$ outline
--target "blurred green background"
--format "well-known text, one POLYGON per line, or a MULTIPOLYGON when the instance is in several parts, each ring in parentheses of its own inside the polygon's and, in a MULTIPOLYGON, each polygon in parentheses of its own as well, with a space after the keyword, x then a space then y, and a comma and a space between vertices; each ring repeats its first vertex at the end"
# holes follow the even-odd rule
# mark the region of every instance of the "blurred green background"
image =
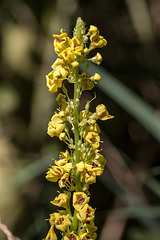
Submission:
MULTIPOLYGON (((100 122, 103 153, 107 160, 107 164, 103 175, 98 178, 97 183, 91 186, 91 205, 96 208, 96 223, 98 227, 98 240, 159 240, 160 232, 160 143, 160 29, 160 0, 154 0, 48 0, 44 1, 32 0, 2 0, 0 6, 0 25, 1 29, 0 42, 1 47, 0 82, 0 215, 2 222, 8 226, 15 236, 19 236, 23 240, 40 240, 45 237, 49 228, 49 223, 45 220, 55 209, 49 202, 55 198, 58 189, 57 184, 49 183, 45 178, 45 173, 52 161, 52 157, 57 158, 60 151, 65 151, 65 146, 56 138, 50 138, 46 133, 47 125, 57 106, 55 99, 57 95, 49 93, 45 83, 45 75, 49 73, 50 67, 56 58, 53 48, 53 33, 58 33, 62 27, 71 36, 77 17, 81 16, 87 27, 94 25, 98 27, 101 35, 107 39, 108 44, 105 48, 98 50, 103 55, 103 61, 101 67, 92 65, 87 72, 93 74, 97 71, 102 77, 102 81, 91 92, 87 91, 82 100, 91 99, 96 91, 97 97, 92 103, 90 110, 94 111, 97 104, 104 103, 115 118, 106 122, 100 122)), ((0 233, 0 240, 6 239, 5 235, 0 233)))

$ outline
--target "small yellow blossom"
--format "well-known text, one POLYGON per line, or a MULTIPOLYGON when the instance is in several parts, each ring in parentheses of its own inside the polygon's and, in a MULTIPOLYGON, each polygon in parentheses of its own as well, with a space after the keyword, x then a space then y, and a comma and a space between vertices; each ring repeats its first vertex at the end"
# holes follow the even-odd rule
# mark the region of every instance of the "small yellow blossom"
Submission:
POLYGON ((51 215, 50 213, 50 217, 49 221, 51 225, 55 226, 55 220, 62 216, 67 214, 67 211, 65 210, 60 210, 62 211, 52 213, 51 215))
POLYGON ((86 222, 94 219, 95 215, 95 211, 92 207, 87 204, 81 209, 80 210, 77 214, 78 215, 76 215, 78 219, 82 222, 86 222))
POLYGON ((58 182, 60 188, 65 187, 67 182, 69 181, 69 173, 65 173, 58 182))
POLYGON ((58 54, 65 50, 69 45, 70 38, 68 36, 67 38, 67 33, 65 33, 64 34, 63 29, 61 29, 61 34, 59 35, 53 34, 54 40, 54 49, 57 54, 58 54))
POLYGON ((88 60, 92 61, 92 62, 97 64, 100 65, 102 61, 102 57, 100 53, 97 53, 95 56, 88 60))
POLYGON ((96 107, 96 112, 97 116, 99 119, 104 121, 110 119, 114 118, 114 116, 110 115, 106 108, 107 107, 103 104, 101 104, 96 107))
POLYGON ((58 114, 61 119, 65 116, 65 112, 61 110, 58 114))
POLYGON ((59 213, 55 212, 51 214, 50 213, 50 217, 49 221, 50 225, 53 225, 54 227, 55 223, 55 218, 59 216, 59 213))
POLYGON ((53 70, 53 77, 54 79, 59 78, 64 78, 65 79, 67 77, 68 73, 68 71, 60 65, 61 66, 55 67, 57 68, 53 70))
POLYGON ((97 73, 96 73, 91 77, 89 78, 96 84, 101 80, 101 76, 97 73))
POLYGON ((66 208, 66 205, 68 200, 70 196, 70 192, 66 193, 61 193, 52 201, 51 202, 53 205, 66 208))
POLYGON ((61 152, 60 151, 59 160, 55 160, 55 164, 58 166, 62 166, 66 164, 70 158, 70 156, 68 150, 64 151, 66 152, 61 152))
POLYGON ((87 197, 87 195, 83 192, 74 192, 73 197, 73 207, 78 211, 80 211, 85 205, 86 204, 89 202, 90 198, 91 197, 87 197))
POLYGON ((55 114, 51 119, 51 120, 48 124, 48 129, 47 133, 52 137, 56 136, 59 137, 59 136, 63 130, 64 128, 63 121, 61 117, 57 114, 55 114))
POLYGON ((106 162, 106 160, 103 155, 98 152, 100 151, 96 149, 96 150, 93 154, 93 156, 92 163, 96 163, 95 164, 103 169, 104 169, 106 162))
POLYGON ((91 233, 97 231, 97 227, 95 225, 93 220, 85 222, 83 224, 84 229, 89 233, 91 233))
POLYGON ((62 142, 65 138, 66 136, 66 134, 64 132, 62 133, 60 133, 59 138, 62 142))
POLYGON ((88 233, 89 240, 90 239, 95 240, 97 237, 97 233, 95 232, 91 232, 93 233, 88 233))
POLYGON ((93 124, 95 125, 91 125, 87 124, 84 128, 83 130, 84 130, 83 134, 83 138, 87 138, 86 137, 89 132, 94 132, 98 134, 100 133, 100 129, 97 123, 93 124))
POLYGON ((46 240, 57 240, 57 237, 54 231, 54 227, 53 224, 50 228, 50 229, 45 239, 46 240))
POLYGON ((52 65, 51 68, 54 69, 55 69, 60 66, 64 67, 65 65, 65 63, 63 59, 59 58, 58 57, 52 65))
POLYGON ((85 183, 90 184, 96 183, 96 176, 97 176, 95 171, 92 171, 86 170, 85 177, 85 183))
POLYGON ((85 165, 83 161, 80 161, 80 162, 76 164, 76 165, 78 172, 83 172, 85 168, 85 165))
POLYGON ((92 50, 96 48, 101 48, 105 46, 106 46, 107 42, 106 39, 102 38, 104 37, 99 35, 99 31, 98 31, 96 32, 91 33, 90 39, 91 43, 90 42, 89 50, 92 50))
POLYGON ((88 48, 84 48, 84 51, 83 49, 84 54, 88 54, 89 53, 89 49, 88 48))
POLYGON ((59 57, 65 60, 66 64, 68 65, 75 61, 76 60, 76 56, 73 51, 72 51, 70 47, 67 48, 59 54, 59 57))
POLYGON ((94 34, 100 31, 98 29, 96 26, 92 25, 90 25, 89 32, 92 34, 94 34))
POLYGON ((61 114, 56 113, 52 116, 51 120, 53 123, 54 124, 59 124, 63 123, 63 118, 59 115, 61 114))
POLYGON ((56 101, 57 101, 60 106, 61 104, 61 108, 64 112, 64 115, 67 116, 69 115, 69 110, 67 106, 66 97, 66 95, 59 93, 56 99, 56 101))
POLYGON ((71 225, 71 223, 69 219, 68 216, 64 215, 62 215, 58 217, 55 219, 55 227, 63 232, 67 230, 66 229, 71 225))
POLYGON ((70 163, 66 163, 64 167, 65 169, 65 171, 70 172, 71 169, 73 169, 73 166, 71 162, 70 163))
POLYGON ((92 132, 88 132, 88 133, 85 138, 85 139, 89 144, 91 146, 94 148, 98 148, 100 144, 99 141, 100 143, 100 137, 98 133, 92 132))
POLYGON ((83 231, 82 231, 79 236, 80 236, 80 240, 87 240, 88 238, 87 237, 88 233, 83 231))
POLYGON ((62 176, 64 171, 62 167, 52 166, 48 172, 47 170, 47 174, 46 179, 49 181, 53 182, 57 182, 59 178, 60 179, 62 176))
POLYGON ((49 89, 49 91, 53 93, 57 91, 57 89, 62 87, 62 81, 67 77, 68 73, 68 71, 60 65, 58 65, 57 67, 46 76, 46 83, 49 89))
POLYGON ((79 66, 79 63, 76 61, 75 61, 71 63, 72 67, 74 67, 74 68, 79 66))
POLYGON ((71 48, 75 55, 81 55, 82 51, 83 51, 83 47, 77 37, 78 36, 75 36, 71 39, 70 44, 71 48))
POLYGON ((74 232, 73 230, 72 232, 70 232, 66 234, 65 233, 64 240, 80 240, 79 237, 80 236, 77 236, 74 232))
POLYGON ((97 176, 100 176, 103 172, 103 168, 102 170, 101 166, 96 165, 95 162, 91 165, 92 164, 85 164, 85 168, 86 168, 88 172, 95 172, 97 176))
POLYGON ((50 121, 48 125, 48 129, 47 133, 52 137, 56 136, 59 137, 59 136, 63 130, 64 129, 64 125, 62 124, 58 124, 56 123, 54 124, 50 121))
POLYGON ((53 93, 57 91, 59 87, 60 89, 62 86, 62 81, 64 80, 63 76, 62 78, 58 78, 54 79, 53 72, 54 74, 54 70, 50 72, 46 77, 46 82, 47 86, 49 89, 49 91, 53 93))

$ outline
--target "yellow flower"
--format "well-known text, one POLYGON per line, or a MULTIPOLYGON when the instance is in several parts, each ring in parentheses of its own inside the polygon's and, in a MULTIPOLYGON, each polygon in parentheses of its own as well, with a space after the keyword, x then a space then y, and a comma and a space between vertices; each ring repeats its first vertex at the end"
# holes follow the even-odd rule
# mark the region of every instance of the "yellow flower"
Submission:
POLYGON ((50 72, 46 77, 46 82, 47 86, 49 89, 49 91, 53 93, 57 91, 57 89, 62 87, 62 81, 64 80, 63 76, 62 78, 54 78, 53 73, 54 75, 54 70, 50 72))
POLYGON ((57 237, 54 231, 54 227, 53 224, 50 228, 50 229, 45 239, 46 240, 57 240, 57 237))
POLYGON ((76 165, 78 172, 83 172, 85 168, 85 165, 83 161, 80 161, 80 162, 76 164, 76 165))
POLYGON ((83 231, 79 233, 81 234, 78 236, 80 236, 80 240, 87 240, 88 238, 87 237, 88 233, 83 231))
POLYGON ((59 54, 60 58, 63 58, 65 61, 67 65, 68 65, 75 61, 76 60, 76 56, 72 50, 71 47, 69 47, 67 48, 59 54))
POLYGON ((67 182, 69 181, 69 173, 65 173, 61 178, 58 183, 60 188, 65 187, 67 182))
POLYGON ((84 229, 89 233, 91 233, 97 231, 97 227, 95 225, 93 220, 85 222, 83 224, 84 229))
POLYGON ((66 134, 64 132, 62 133, 60 133, 59 138, 62 142, 65 138, 66 136, 66 134))
POLYGON ((99 30, 98 32, 92 33, 94 34, 90 36, 90 40, 91 42, 89 48, 89 50, 92 50, 96 48, 101 48, 105 46, 106 46, 107 43, 106 39, 105 39, 101 36, 99 34, 99 30))
POLYGON ((84 54, 88 54, 89 53, 89 49, 88 48, 84 48, 83 50, 84 54))
POLYGON ((73 197, 73 207, 78 211, 80 211, 84 206, 84 205, 88 203, 90 199, 90 197, 86 197, 88 196, 83 192, 74 192, 73 197))
POLYGON ((72 67, 74 67, 74 68, 79 66, 79 62, 75 61, 71 63, 72 67))
POLYGON ((55 219, 55 227, 61 231, 63 232, 67 230, 66 229, 71 225, 71 223, 69 219, 68 216, 64 215, 62 215, 58 217, 55 219))
POLYGON ((66 206, 67 202, 70 197, 71 193, 70 195, 70 192, 66 192, 68 193, 61 193, 52 201, 51 202, 53 205, 66 208, 66 206))
POLYGON ((62 118, 58 115, 60 114, 55 114, 51 119, 51 120, 48 124, 48 129, 47 133, 52 137, 56 136, 59 137, 59 136, 63 130, 64 129, 64 125, 62 124, 63 122, 62 118))
POLYGON ((92 25, 90 25, 89 32, 92 34, 94 34, 100 31, 98 29, 96 26, 92 25))
POLYGON ((101 104, 96 107, 96 112, 97 116, 99 119, 104 121, 110 119, 114 118, 114 116, 110 115, 106 108, 107 107, 103 104, 101 104))
POLYGON ((92 207, 87 204, 81 209, 80 210, 76 215, 78 219, 82 222, 86 222, 94 219, 95 215, 95 211, 92 207))
POLYGON ((85 171, 83 175, 82 176, 82 180, 84 177, 84 179, 87 184, 91 184, 96 182, 96 176, 100 176, 103 172, 103 170, 99 162, 97 161, 96 163, 96 160, 89 160, 91 161, 88 161, 92 163, 90 164, 85 163, 85 171))
POLYGON ((67 106, 66 97, 66 95, 59 93, 56 99, 56 101, 57 101, 60 106, 61 104, 61 107, 65 114, 65 116, 68 116, 69 114, 69 110, 67 106))
POLYGON ((66 172, 70 172, 72 170, 70 169, 74 169, 73 168, 71 161, 70 163, 66 163, 64 166, 65 173, 66 172))
POLYGON ((65 68, 65 61, 64 63, 63 59, 57 58, 57 59, 53 64, 51 67, 53 68, 53 72, 52 70, 46 77, 46 83, 49 89, 49 91, 53 93, 57 91, 58 88, 62 87, 62 81, 68 76, 68 72, 65 68))
POLYGON ((64 240, 80 240, 78 236, 74 233, 74 231, 70 232, 66 234, 65 233, 64 240))
POLYGON ((62 166, 66 164, 70 158, 70 156, 68 150, 64 151, 66 152, 60 152, 59 158, 58 162, 57 160, 55 160, 55 164, 59 166, 62 166))
POLYGON ((59 178, 60 179, 62 177, 63 173, 63 168, 62 167, 52 166, 49 171, 47 171, 46 175, 47 173, 46 179, 49 181, 53 182, 57 182, 59 178))
POLYGON ((68 71, 60 65, 61 66, 56 67, 56 68, 53 74, 54 78, 62 78, 60 77, 66 78, 68 74, 68 71))
POLYGON ((102 61, 102 57, 100 53, 97 53, 95 56, 88 60, 92 61, 92 62, 97 64, 100 65, 102 61))
POLYGON ((96 73, 91 77, 89 78, 96 84, 101 80, 101 76, 97 73, 96 73))
POLYGON ((91 165, 96 164, 96 166, 102 168, 100 169, 104 169, 106 163, 106 159, 98 152, 101 150, 96 149, 90 154, 89 158, 86 163, 91 165))
POLYGON ((85 138, 85 139, 89 144, 91 146, 94 148, 98 148, 100 144, 99 141, 100 143, 100 137, 98 133, 92 132, 88 132, 88 133, 85 138))
POLYGON ((64 125, 62 124, 55 124, 57 123, 54 124, 50 121, 48 125, 48 129, 47 133, 52 137, 56 136, 59 137, 59 136, 63 130, 64 129, 64 125))
POLYGON ((103 169, 101 168, 102 167, 95 164, 97 163, 93 162, 91 166, 91 164, 85 164, 85 166, 88 172, 95 172, 97 176, 99 176, 103 173, 103 169))
POLYGON ((106 159, 102 156, 104 155, 101 155, 101 154, 97 152, 95 156, 95 159, 92 161, 103 169, 106 163, 106 159))
POLYGON ((99 31, 98 28, 92 25, 91 24, 89 31, 91 35, 90 38, 91 44, 90 42, 89 50, 91 50, 95 48, 100 48, 104 47, 107 43, 107 42, 103 37, 99 35, 99 31))
POLYGON ((75 36, 71 39, 70 44, 71 48, 74 52, 74 54, 78 55, 82 55, 81 54, 83 50, 83 47, 77 37, 78 36, 75 36))
POLYGON ((61 29, 61 34, 59 35, 53 34, 54 40, 54 44, 55 52, 58 54, 66 49, 69 45, 70 38, 68 36, 67 38, 67 33, 65 33, 64 34, 63 29, 61 29))
POLYGON ((65 187, 65 185, 69 180, 69 173, 73 168, 71 161, 70 163, 67 163, 61 167, 63 170, 63 175, 59 181, 58 183, 60 188, 65 187))
POLYGON ((92 184, 96 182, 96 172, 92 170, 93 171, 89 170, 91 171, 87 170, 86 169, 85 178, 85 182, 88 184, 92 184))
POLYGON ((53 69, 55 69, 60 66, 64 67, 65 65, 65 63, 63 59, 59 58, 57 58, 51 67, 53 69))
POLYGON ((90 239, 95 240, 97 237, 97 233, 95 232, 91 232, 93 233, 88 233, 89 240, 90 239))
POLYGON ((52 213, 51 215, 50 213, 50 217, 49 221, 51 225, 55 226, 55 220, 62 216, 67 214, 66 210, 60 210, 62 211, 52 213))

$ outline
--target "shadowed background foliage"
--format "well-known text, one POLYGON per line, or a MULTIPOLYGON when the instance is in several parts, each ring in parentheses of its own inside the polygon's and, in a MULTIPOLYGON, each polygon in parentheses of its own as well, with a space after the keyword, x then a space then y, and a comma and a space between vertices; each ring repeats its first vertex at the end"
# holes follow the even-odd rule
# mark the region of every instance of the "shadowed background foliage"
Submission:
MULTIPOLYGON (((115 118, 106 122, 100 122, 103 153, 107 161, 104 173, 91 188, 91 205, 96 208, 96 223, 98 227, 98 240, 158 240, 160 233, 159 225, 160 221, 160 168, 159 164, 160 156, 160 24, 160 0, 79 0, 48 0, 44 1, 32 0, 2 0, 0 7, 0 22, 1 28, 0 43, 1 47, 0 78, 0 216, 2 220, 14 234, 24 240, 39 240, 44 238, 49 228, 49 223, 45 220, 55 209, 49 202, 57 195, 58 186, 45 180, 45 172, 52 162, 52 158, 58 158, 59 151, 65 151, 65 146, 56 138, 50 138, 46 133, 47 125, 57 106, 55 99, 57 94, 50 94, 45 84, 45 76, 50 71, 50 67, 56 58, 53 48, 53 33, 59 33, 61 27, 71 36, 77 17, 81 16, 86 23, 86 26, 95 25, 99 28, 100 34, 107 39, 108 45, 104 48, 99 50, 103 57, 102 67, 91 65, 87 73, 93 74, 97 71, 102 77, 102 81, 90 92, 86 91, 82 98, 82 103, 94 97, 94 91, 98 97, 91 103, 91 110, 95 111, 96 104, 104 103, 115 118)), ((4 235, 0 232, 0 239, 6 239, 4 235)))

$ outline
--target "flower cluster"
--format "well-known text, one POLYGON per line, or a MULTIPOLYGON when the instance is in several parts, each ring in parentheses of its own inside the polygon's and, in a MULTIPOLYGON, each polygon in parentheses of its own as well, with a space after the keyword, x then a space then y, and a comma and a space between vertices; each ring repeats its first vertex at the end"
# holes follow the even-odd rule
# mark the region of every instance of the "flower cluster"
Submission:
POLYGON ((104 47, 108 42, 100 35, 97 27, 91 25, 87 33, 84 22, 78 17, 76 26, 74 30, 73 38, 69 38, 62 28, 60 35, 53 34, 54 40, 54 49, 58 56, 52 67, 53 70, 46 76, 46 83, 50 92, 55 93, 60 87, 63 93, 59 93, 56 99, 59 107, 51 119, 48 125, 48 134, 52 137, 57 137, 68 145, 68 149, 64 152, 61 152, 58 160, 54 160, 54 165, 48 169, 46 179, 52 182, 57 182, 62 191, 51 203, 56 206, 62 208, 50 215, 49 221, 51 226, 45 240, 57 240, 55 229, 60 230, 62 235, 62 239, 67 240, 79 240, 96 239, 96 232, 97 228, 94 223, 95 211, 89 204, 90 198, 89 185, 96 182, 96 178, 102 174, 106 162, 99 148, 101 143, 100 136, 100 129, 97 123, 99 119, 103 121, 113 118, 109 113, 104 104, 98 105, 94 113, 90 112, 90 100, 86 104, 84 110, 79 112, 80 98, 84 90, 91 90, 100 80, 101 76, 97 73, 92 76, 87 74, 87 67, 91 61, 99 65, 102 61, 102 57, 99 52, 93 58, 86 58, 92 49, 104 47), (73 98, 70 97, 66 88, 63 82, 65 80, 74 85, 74 94, 73 98), (79 74, 79 64, 86 63, 85 71, 79 74))

